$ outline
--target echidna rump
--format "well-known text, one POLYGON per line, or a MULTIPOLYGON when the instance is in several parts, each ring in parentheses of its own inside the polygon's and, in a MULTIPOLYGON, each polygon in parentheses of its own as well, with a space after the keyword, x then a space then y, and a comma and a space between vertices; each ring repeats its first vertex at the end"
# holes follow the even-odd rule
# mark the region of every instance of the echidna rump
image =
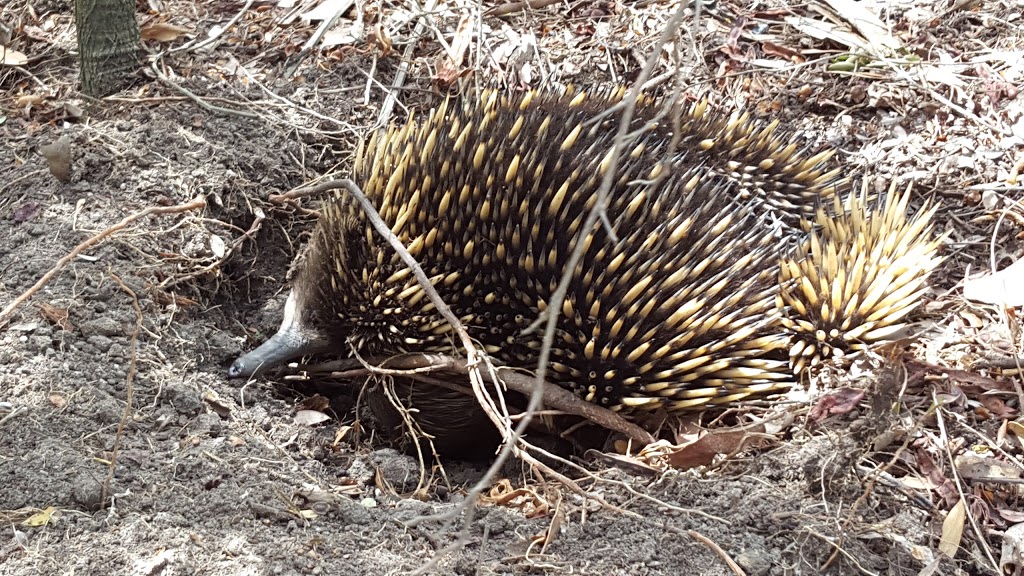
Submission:
POLYGON ((873 203, 866 198, 866 191, 849 195, 844 205, 836 195, 832 210, 821 207, 814 218, 814 228, 793 254, 782 259, 778 305, 786 311, 782 319, 783 325, 794 334, 794 342, 790 352, 794 372, 801 372, 806 364, 816 365, 823 358, 865 348, 872 343, 883 341, 904 327, 906 316, 915 309, 926 289, 926 276, 941 262, 937 252, 942 239, 933 237, 931 220, 937 206, 925 206, 910 219, 906 214, 911 191, 898 193, 894 185, 883 199, 873 203))
MULTIPOLYGON (((617 237, 612 239, 603 228, 580 230, 608 166, 618 117, 602 114, 623 96, 623 89, 592 94, 571 89, 556 93, 529 92, 518 95, 493 91, 460 102, 446 101, 426 117, 375 133, 358 151, 354 177, 391 228, 423 268, 438 292, 490 355, 509 365, 532 367, 541 344, 539 333, 524 331, 546 308, 573 248, 582 242, 583 252, 559 318, 548 379, 614 410, 679 410, 779 391, 791 384, 790 352, 793 336, 820 321, 816 313, 793 318, 803 301, 791 291, 780 293, 780 278, 789 284, 815 266, 814 243, 780 268, 780 260, 803 233, 801 227, 836 196, 835 187, 844 180, 824 167, 830 153, 806 156, 770 126, 760 127, 745 117, 718 117, 699 103, 682 112, 678 125, 659 113, 662 101, 646 99, 638 103, 630 140, 619 162, 605 210, 617 237)), ((273 338, 232 364, 230 376, 242 377, 311 351, 375 354, 455 351, 450 329, 396 253, 374 231, 355 202, 342 195, 326 202, 291 291, 281 328, 273 338)), ((854 234, 885 236, 864 245, 887 244, 892 233, 917 243, 927 242, 923 234, 904 234, 895 219, 892 226, 859 226, 853 214, 835 226, 854 234)), ((922 277, 922 270, 909 266, 896 273, 906 277, 922 277)))

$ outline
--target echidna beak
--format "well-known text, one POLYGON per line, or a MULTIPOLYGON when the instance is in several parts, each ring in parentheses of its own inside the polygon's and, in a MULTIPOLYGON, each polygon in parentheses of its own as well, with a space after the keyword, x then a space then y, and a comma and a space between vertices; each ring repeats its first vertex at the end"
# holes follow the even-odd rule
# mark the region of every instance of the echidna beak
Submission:
POLYGON ((305 355, 324 351, 329 347, 327 339, 317 333, 302 326, 297 311, 295 295, 293 291, 289 296, 285 306, 283 322, 277 333, 257 348, 235 360, 228 370, 228 378, 249 378, 294 358, 305 355))

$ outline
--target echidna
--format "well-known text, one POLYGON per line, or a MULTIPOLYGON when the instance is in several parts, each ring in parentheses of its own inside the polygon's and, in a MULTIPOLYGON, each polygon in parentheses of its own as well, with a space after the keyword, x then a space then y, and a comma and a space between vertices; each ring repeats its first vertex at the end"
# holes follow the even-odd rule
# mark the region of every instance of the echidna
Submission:
MULTIPOLYGON (((460 319, 490 354, 508 365, 532 367, 541 344, 539 332, 523 333, 546 307, 574 246, 582 243, 584 251, 560 314, 549 379, 586 399, 619 411, 680 410, 780 391, 793 382, 788 359, 794 331, 819 322, 813 314, 799 320, 785 320, 801 302, 789 292, 780 300, 780 278, 804 274, 816 265, 798 257, 779 268, 789 240, 833 197, 842 177, 824 166, 831 152, 807 156, 770 126, 759 127, 747 118, 718 116, 699 103, 681 112, 678 126, 660 112, 660 100, 641 100, 608 200, 607 214, 618 240, 611 239, 602 228, 580 230, 607 168, 618 118, 601 114, 622 97, 623 89, 591 94, 571 88, 557 93, 529 92, 518 95, 494 91, 456 103, 447 100, 425 118, 375 133, 358 152, 354 177, 460 319)), ((409 270, 371 227, 355 202, 343 196, 326 202, 289 296, 281 328, 273 338, 232 364, 229 375, 240 378, 307 352, 329 350, 342 353, 454 352, 450 326, 440 317, 409 270)), ((896 225, 856 228, 855 234, 901 234, 896 225)), ((922 269, 911 266, 897 271, 905 278, 920 276, 922 269)), ((902 235, 914 243, 926 242, 921 235, 902 235)), ((889 236, 864 242, 891 243, 889 236)))

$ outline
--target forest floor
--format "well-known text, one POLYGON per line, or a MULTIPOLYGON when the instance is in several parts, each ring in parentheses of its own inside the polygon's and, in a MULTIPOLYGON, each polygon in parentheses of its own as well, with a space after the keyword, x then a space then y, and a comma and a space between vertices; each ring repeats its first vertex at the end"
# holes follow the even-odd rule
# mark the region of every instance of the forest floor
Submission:
POLYGON ((347 177, 356 139, 372 127, 434 105, 455 81, 498 83, 514 88, 552 84, 611 85, 635 80, 679 2, 508 4, 370 2, 349 8, 305 54, 302 47, 343 2, 302 2, 152 1, 139 17, 146 51, 143 69, 126 89, 96 102, 78 93, 74 16, 67 3, 8 0, 0 8, 0 95, 0 308, 12 304, 51 270, 57 272, 0 324, 0 574, 249 575, 410 573, 422 568, 438 574, 748 575, 819 574, 997 574, 1006 543, 1021 542, 1022 436, 1020 371, 1003 361, 1021 353, 1020 304, 997 294, 984 303, 963 298, 966 274, 1004 267, 1024 256, 1021 170, 1024 159, 1024 6, 1018 1, 974 3, 813 1, 796 7, 720 2, 686 13, 676 40, 659 50, 651 77, 665 90, 680 78, 683 97, 780 123, 814 148, 835 147, 835 162, 873 183, 914 184, 914 204, 938 202, 937 228, 948 235, 926 304, 915 317, 922 334, 893 359, 864 358, 842 372, 843 391, 867 390, 850 405, 831 393, 785 406, 790 418, 769 443, 691 470, 662 469, 651 475, 590 460, 590 476, 566 472, 612 506, 583 497, 518 461, 508 462, 469 520, 427 517, 456 510, 489 462, 444 462, 447 476, 420 485, 420 462, 369 435, 353 434, 355 390, 332 399, 325 422, 303 410, 314 391, 274 377, 244 384, 225 378, 229 363, 278 328, 289 265, 315 218, 316 199, 276 203, 269 198, 328 176, 347 177), (159 208, 115 230, 108 228, 149 208, 159 208))

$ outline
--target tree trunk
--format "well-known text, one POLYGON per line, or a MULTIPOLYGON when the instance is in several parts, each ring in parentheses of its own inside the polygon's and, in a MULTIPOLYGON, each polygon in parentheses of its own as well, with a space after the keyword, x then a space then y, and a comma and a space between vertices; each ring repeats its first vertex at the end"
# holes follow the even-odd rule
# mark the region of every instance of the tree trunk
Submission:
POLYGON ((82 91, 94 97, 101 97, 114 92, 121 88, 138 66, 139 29, 135 17, 135 0, 75 0, 76 23, 80 58, 80 72, 82 91))

